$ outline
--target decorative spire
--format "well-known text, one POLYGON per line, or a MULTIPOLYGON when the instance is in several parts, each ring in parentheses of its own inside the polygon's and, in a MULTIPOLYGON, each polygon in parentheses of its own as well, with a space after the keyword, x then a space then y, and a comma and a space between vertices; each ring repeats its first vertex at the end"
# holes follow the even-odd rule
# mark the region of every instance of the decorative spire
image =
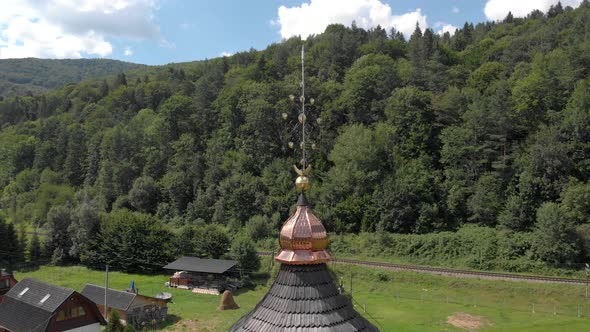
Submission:
MULTIPOLYGON (((304 48, 302 47, 301 59, 302 63, 302 78, 301 85, 302 91, 299 100, 301 104, 301 108, 297 118, 299 123, 296 128, 301 128, 301 141, 300 146, 302 154, 301 165, 301 169, 294 165, 293 167, 298 176, 295 182, 296 188, 301 192, 297 204, 297 209, 295 213, 289 217, 282 227, 279 240, 281 248, 280 253, 274 258, 279 262, 292 265, 319 264, 327 262, 332 258, 326 250, 329 242, 327 233, 325 228, 319 219, 314 215, 303 193, 311 187, 311 183, 309 177, 311 170, 311 166, 307 162, 307 153, 306 149, 309 143, 306 131, 310 129, 306 112, 304 58, 304 48)), ((288 114, 283 112, 283 119, 287 120, 288 114)), ((310 147, 315 150, 316 145, 312 143, 310 147)), ((289 147, 293 148, 294 144, 289 141, 289 147)), ((291 101, 295 101, 295 96, 290 96, 291 101)), ((310 99, 310 106, 314 104, 314 100, 310 99)), ((319 124, 321 121, 315 121, 319 124)))
MULTIPOLYGON (((306 113, 304 71, 304 51, 302 47, 302 94, 299 100, 301 107, 297 117, 298 123, 294 129, 301 129, 301 136, 291 134, 290 138, 301 137, 301 142, 298 146, 302 151, 301 167, 293 166, 297 174, 296 187, 300 191, 296 211, 284 222, 279 239, 281 250, 274 258, 280 263, 280 269, 270 289, 257 305, 230 328, 229 332, 274 331, 321 331, 325 332, 358 331, 374 332, 379 330, 356 311, 350 299, 339 292, 325 263, 332 259, 326 249, 329 243, 326 229, 314 214, 303 193, 310 188, 309 174, 312 168, 307 161, 307 146, 314 150, 317 146, 310 142, 307 136, 314 122, 310 121, 306 113)), ((290 115, 284 111, 282 118, 287 121, 290 115)), ((295 148, 295 144, 291 141, 287 143, 290 149, 295 148)), ((297 102, 295 96, 289 96, 292 101, 297 102)), ((310 99, 309 107, 315 102, 310 99)), ((321 123, 317 118, 317 124, 321 123)))
MULTIPOLYGON (((293 95, 289 96, 290 100, 300 106, 297 117, 297 122, 292 131, 293 132, 300 129, 300 138, 301 140, 298 146, 301 151, 301 161, 300 159, 301 168, 297 167, 297 165, 293 165, 293 167, 298 176, 295 182, 297 189, 301 192, 308 190, 311 186, 310 176, 311 166, 308 162, 308 150, 309 148, 313 150, 317 148, 317 144, 310 142, 309 135, 315 124, 319 125, 321 123, 321 119, 317 118, 314 125, 310 119, 307 109, 312 108, 316 101, 312 98, 307 101, 305 94, 305 72, 304 61, 305 53, 304 46, 302 46, 301 55, 301 80, 300 84, 301 88, 301 94, 298 99, 293 95)), ((285 121, 289 119, 289 114, 283 111, 282 117, 285 121)), ((289 148, 294 149, 296 144, 291 141, 288 144, 289 148)))

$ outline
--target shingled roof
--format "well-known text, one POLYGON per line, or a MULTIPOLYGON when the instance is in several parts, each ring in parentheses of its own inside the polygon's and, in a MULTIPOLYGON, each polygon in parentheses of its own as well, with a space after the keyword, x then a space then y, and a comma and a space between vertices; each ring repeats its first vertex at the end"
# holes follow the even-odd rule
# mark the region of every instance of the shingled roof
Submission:
POLYGON ((378 331, 378 329, 370 323, 355 310, 349 299, 339 293, 325 264, 307 265, 292 265, 282 264, 276 279, 268 292, 255 308, 232 326, 229 331, 234 332, 266 332, 297 331, 331 332, 378 331))
MULTIPOLYGON (((0 305, 0 326, 12 331, 44 331, 58 308, 71 296, 75 293, 77 294, 74 290, 49 284, 30 278, 25 278, 18 283, 6 293, 3 301, 0 305)), ((101 323, 105 323, 101 316, 101 323)))
POLYGON ((5 297, 4 300, 0 306, 0 326, 13 331, 29 331, 34 332, 41 331, 45 331, 54 313, 36 307, 32 305, 22 302, 10 297, 5 297))
MULTIPOLYGON (((120 291, 113 289, 109 288, 107 295, 107 303, 108 307, 117 309, 127 311, 133 302, 137 294, 128 292, 120 291)), ((96 304, 104 304, 105 287, 89 284, 88 283, 80 293, 96 304)))
POLYGON ((25 278, 15 285, 10 291, 6 293, 6 296, 48 312, 54 312, 75 290, 49 284, 30 278, 25 278))
POLYGON ((197 257, 193 257, 185 256, 165 266, 164 265, 164 269, 180 271, 197 272, 221 274, 227 271, 239 263, 234 260, 210 259, 202 259, 197 257))

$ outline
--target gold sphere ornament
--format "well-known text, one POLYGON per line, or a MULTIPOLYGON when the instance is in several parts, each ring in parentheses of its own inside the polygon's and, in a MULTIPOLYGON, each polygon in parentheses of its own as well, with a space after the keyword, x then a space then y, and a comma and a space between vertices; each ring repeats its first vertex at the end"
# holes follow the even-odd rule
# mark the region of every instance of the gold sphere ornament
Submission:
POLYGON ((293 101, 295 100, 295 96, 291 94, 290 96, 289 94, 289 98, 292 102, 293 101))
POLYGON ((314 151, 315 150, 317 149, 317 145, 314 143, 312 143, 311 147, 314 151))
POLYGON ((314 98, 310 98, 310 103, 312 106, 313 104, 314 106, 315 100, 314 98))
POLYGON ((288 116, 289 115, 285 112, 283 112, 282 115, 281 114, 283 120, 287 120, 288 116))
POLYGON ((302 114, 299 114, 298 119, 301 124, 303 124, 306 120, 306 115, 304 113, 300 113, 302 114))
POLYGON ((298 176, 295 182, 296 188, 301 191, 305 191, 309 189, 311 187, 311 183, 309 179, 306 175, 301 175, 299 176, 298 176))
POLYGON ((288 147, 292 149, 293 149, 294 145, 294 143, 292 142, 288 142, 288 147))

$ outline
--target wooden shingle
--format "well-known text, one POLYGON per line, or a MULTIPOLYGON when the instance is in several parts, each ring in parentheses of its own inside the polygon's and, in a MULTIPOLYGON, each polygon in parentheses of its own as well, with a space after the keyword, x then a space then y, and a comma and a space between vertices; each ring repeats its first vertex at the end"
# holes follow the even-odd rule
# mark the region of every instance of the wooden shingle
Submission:
POLYGON ((325 264, 305 265, 289 265, 283 264, 270 290, 254 309, 243 317, 230 328, 231 332, 245 331, 260 332, 268 331, 287 332, 291 331, 332 332, 379 331, 376 327, 355 311, 349 299, 339 293, 325 264))

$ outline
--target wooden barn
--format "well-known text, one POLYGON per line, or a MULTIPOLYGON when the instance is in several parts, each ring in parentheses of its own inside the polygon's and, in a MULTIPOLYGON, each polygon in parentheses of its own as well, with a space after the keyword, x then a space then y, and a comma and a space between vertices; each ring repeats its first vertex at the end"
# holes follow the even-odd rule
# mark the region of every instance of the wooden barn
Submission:
POLYGON ((13 287, 17 284, 17 280, 15 279, 11 273, 9 273, 2 269, 1 271, 0 269, 0 304, 1 302, 2 304, 4 295, 13 287))
MULTIPOLYGON (((109 288, 107 295, 108 316, 112 310, 117 310, 122 323, 130 325, 139 330, 147 326, 149 327, 166 319, 168 309, 166 300, 141 295, 131 292, 117 290, 109 288)), ((104 308, 105 287, 87 284, 82 291, 81 294, 94 302, 103 316, 105 315, 104 308)))
POLYGON ((213 259, 203 259, 195 257, 190 257, 186 256, 179 259, 165 266, 164 269, 176 272, 169 279, 169 286, 174 287, 190 289, 196 289, 209 290, 219 293, 225 290, 235 290, 235 285, 228 281, 228 278, 237 278, 239 274, 236 268, 237 261, 233 260, 213 259))
POLYGON ((3 302, 0 306, 0 332, 10 331, 17 332, 25 331, 30 332, 78 331, 83 332, 99 332, 101 329, 100 325, 107 325, 95 304, 87 298, 72 289, 60 287, 41 282, 34 279, 26 278, 19 282, 6 293, 3 302))

